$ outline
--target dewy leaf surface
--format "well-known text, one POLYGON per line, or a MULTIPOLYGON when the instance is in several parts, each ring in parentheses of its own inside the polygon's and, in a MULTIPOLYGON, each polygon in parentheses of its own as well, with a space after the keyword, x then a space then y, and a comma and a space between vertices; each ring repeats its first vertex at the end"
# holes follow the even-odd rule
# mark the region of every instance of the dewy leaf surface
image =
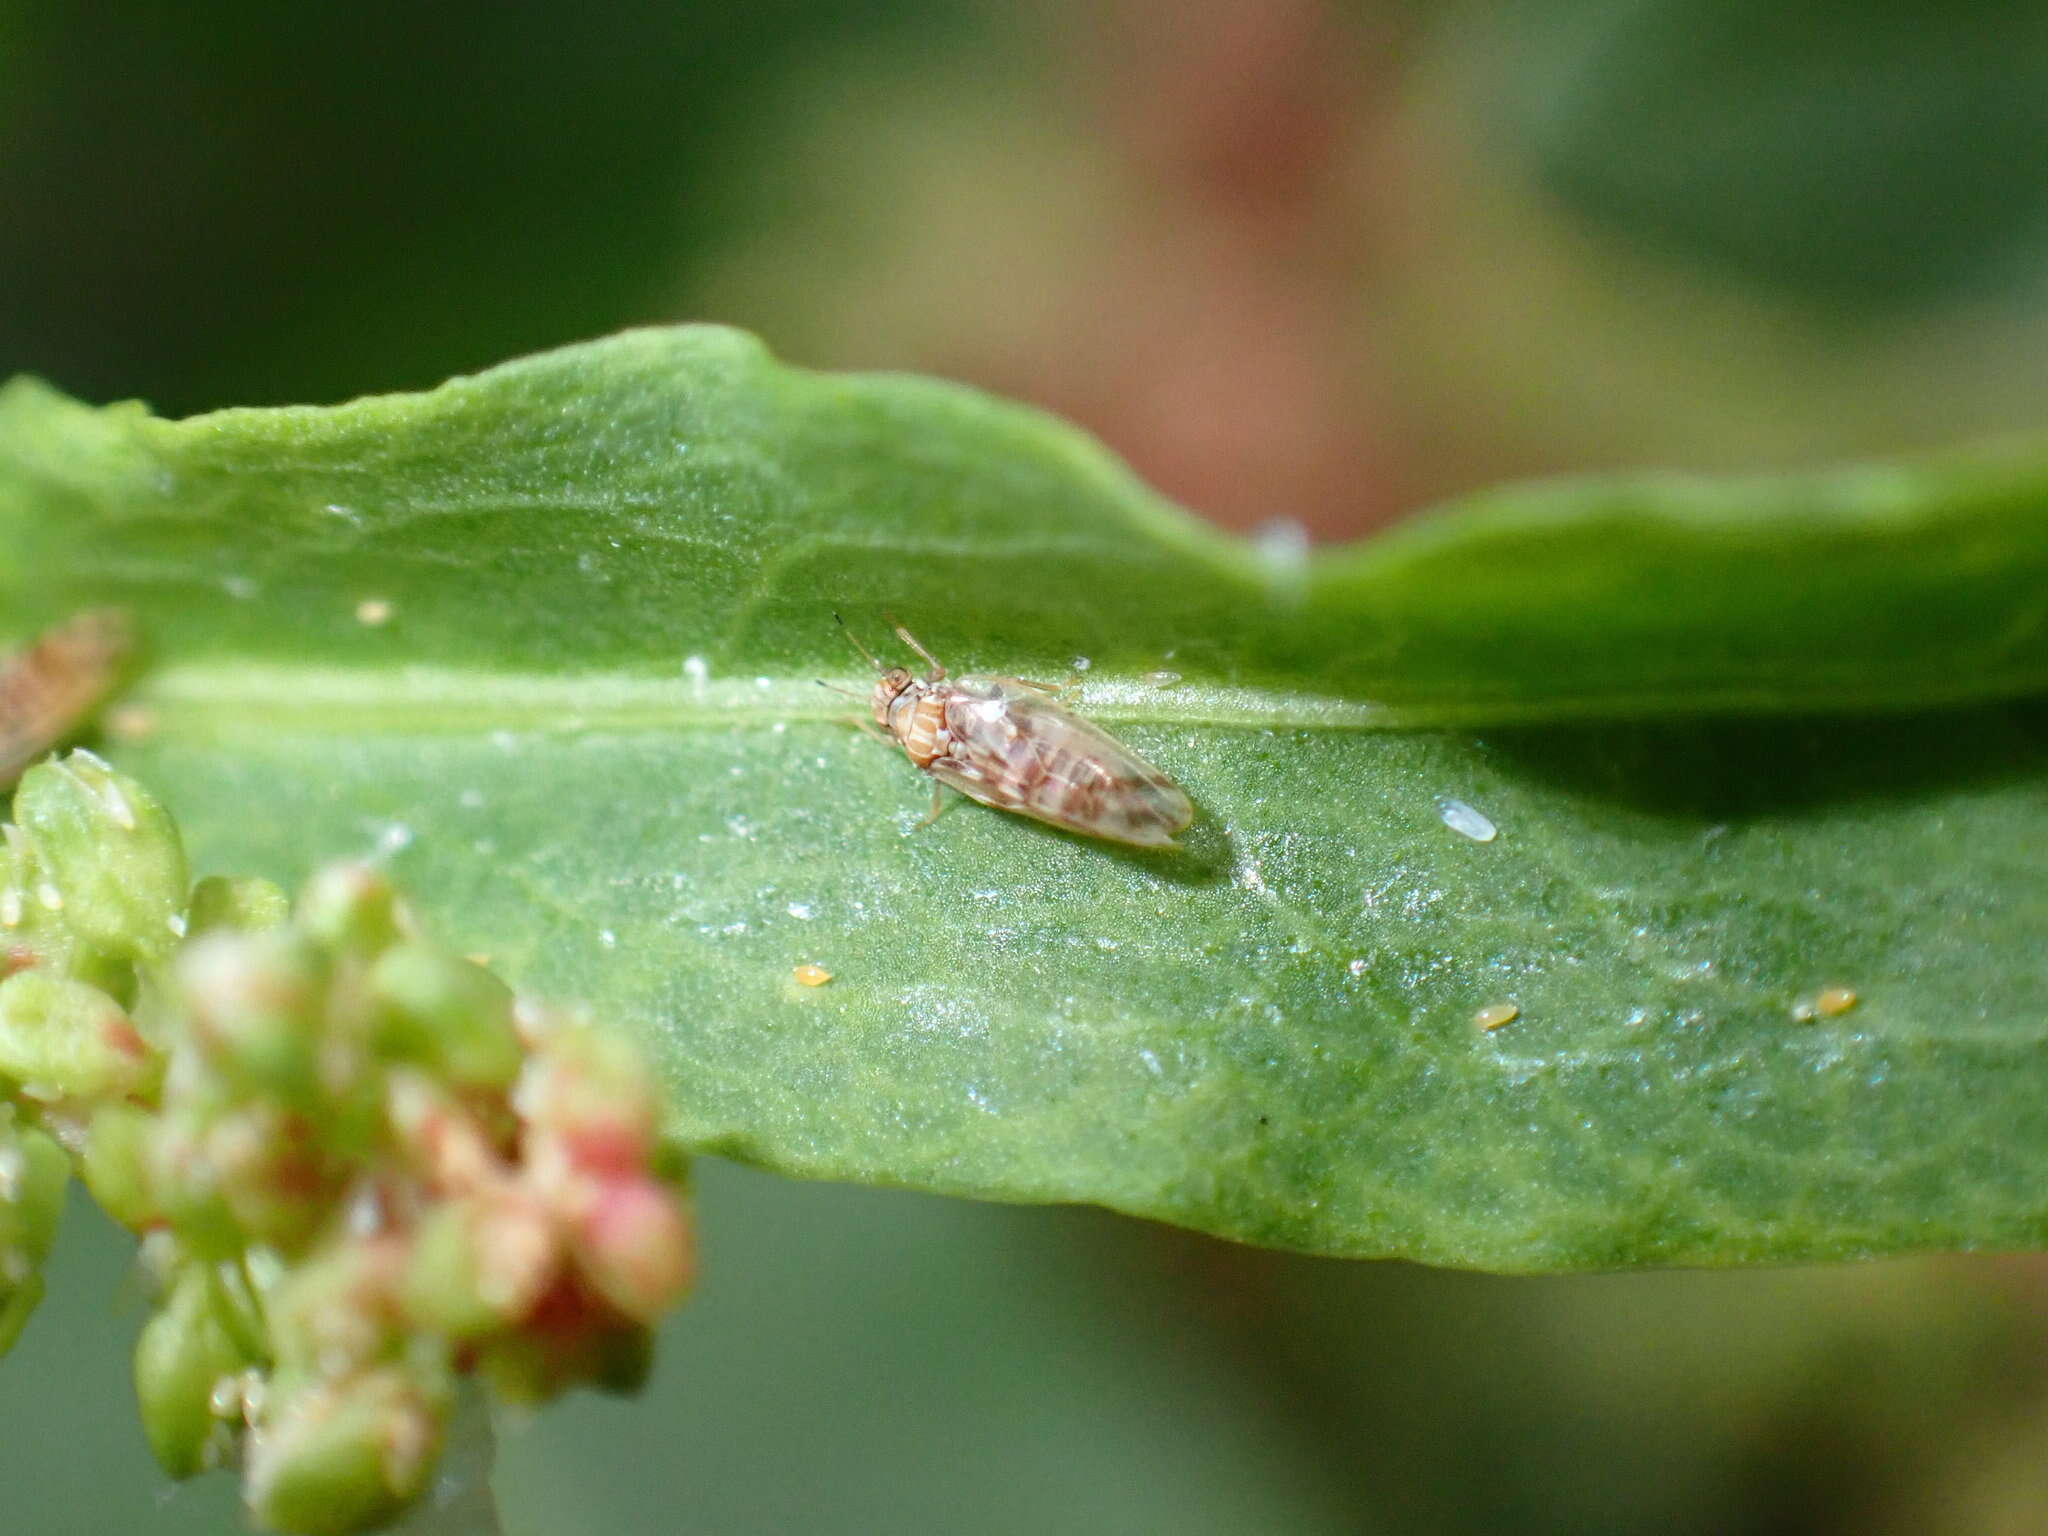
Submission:
POLYGON ((1082 437, 1035 414, 925 380, 806 375, 729 332, 636 332, 407 396, 158 422, 135 406, 90 410, 30 383, 0 393, 0 618, 16 634, 87 604, 134 609, 154 656, 110 747, 179 810, 198 866, 291 876, 351 851, 389 862, 443 933, 543 993, 586 999, 655 1043, 690 1143, 786 1171, 1011 1199, 1092 1201, 1258 1242, 1515 1269, 1805 1258, 1941 1246, 2035 1246, 2048 1236, 2048 1025, 2039 852, 2048 840, 2048 599, 2048 456, 2032 452, 1737 483, 1650 479, 1503 490, 1364 546, 1306 557, 1284 537, 1243 545, 1155 500, 1082 437), (925 828, 926 781, 838 718, 855 707, 812 683, 865 684, 832 611, 877 645, 893 611, 956 668, 1059 678, 1087 657, 1079 705, 1177 777, 1202 812, 1181 855, 1120 851, 962 803, 925 828), (1445 826, 1445 796, 1477 806, 1500 830, 1483 844, 1445 826), (1793 1010, 1827 985, 1856 991, 1853 1011, 1801 1024, 1793 1010), (1520 1017, 1488 1034, 1471 1017, 1500 1002, 1520 1017))

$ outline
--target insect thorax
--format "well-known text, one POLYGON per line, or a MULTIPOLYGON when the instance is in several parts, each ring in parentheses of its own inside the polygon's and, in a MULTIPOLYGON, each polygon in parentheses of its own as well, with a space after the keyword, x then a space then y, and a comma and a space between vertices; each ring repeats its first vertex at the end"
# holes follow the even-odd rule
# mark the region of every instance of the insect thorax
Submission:
POLYGON ((897 741, 914 764, 923 769, 946 752, 945 699, 949 684, 918 681, 905 676, 900 686, 887 678, 877 685, 874 702, 877 719, 897 741))

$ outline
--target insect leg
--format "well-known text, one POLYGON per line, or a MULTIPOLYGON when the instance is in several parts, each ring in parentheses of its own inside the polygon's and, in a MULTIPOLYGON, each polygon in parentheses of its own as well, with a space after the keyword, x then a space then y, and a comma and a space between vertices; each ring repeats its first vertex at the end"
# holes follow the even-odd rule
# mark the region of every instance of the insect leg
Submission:
POLYGON ((918 824, 919 829, 930 825, 936 821, 945 809, 944 786, 935 781, 933 785, 931 806, 929 812, 918 824))

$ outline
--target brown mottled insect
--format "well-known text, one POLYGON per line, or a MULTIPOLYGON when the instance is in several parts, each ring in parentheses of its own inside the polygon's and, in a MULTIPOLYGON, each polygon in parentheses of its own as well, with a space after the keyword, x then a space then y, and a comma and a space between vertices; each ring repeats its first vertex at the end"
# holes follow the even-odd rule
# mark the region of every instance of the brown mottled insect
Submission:
POLYGON ((132 646, 132 630, 125 615, 115 610, 84 611, 43 632, 24 649, 0 659, 0 785, 11 784, 33 760, 74 731, 110 691, 132 646))
POLYGON ((870 699, 875 725, 869 732, 900 746, 911 762, 934 778, 932 817, 939 815, 946 785, 983 804, 1030 817, 1073 832, 1137 846, 1172 848, 1194 814, 1189 798, 1168 777, 1094 725, 1055 702, 1056 686, 1003 676, 948 676, 944 667, 899 623, 894 631, 931 669, 921 680, 902 667, 887 667, 848 632, 848 638, 880 674, 870 699))

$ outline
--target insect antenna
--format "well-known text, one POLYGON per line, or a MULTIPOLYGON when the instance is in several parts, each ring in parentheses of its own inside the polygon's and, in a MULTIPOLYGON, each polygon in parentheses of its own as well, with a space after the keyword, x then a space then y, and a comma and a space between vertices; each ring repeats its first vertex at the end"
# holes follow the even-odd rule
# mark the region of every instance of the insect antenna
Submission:
POLYGON ((883 663, 854 636, 841 615, 835 611, 833 617, 840 627, 843 634, 854 647, 879 673, 887 670, 883 663))
POLYGON ((904 644, 931 666, 931 680, 936 681, 944 677, 945 669, 935 656, 930 652, 892 615, 884 615, 885 620, 904 644))
POLYGON ((842 688, 819 679, 814 679, 818 686, 847 697, 864 700, 867 696, 855 691, 842 688))

